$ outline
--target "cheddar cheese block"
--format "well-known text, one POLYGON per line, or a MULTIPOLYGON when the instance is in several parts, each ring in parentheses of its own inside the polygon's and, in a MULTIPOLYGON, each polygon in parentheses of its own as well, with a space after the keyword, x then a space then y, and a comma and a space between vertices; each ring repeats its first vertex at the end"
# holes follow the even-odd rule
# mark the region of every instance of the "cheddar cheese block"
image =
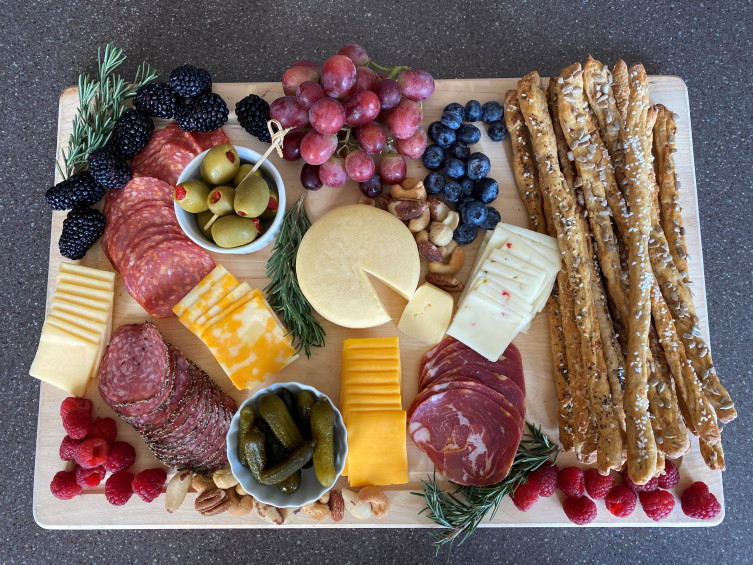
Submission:
POLYGON ((380 410, 382 411, 352 412, 348 418, 348 479, 352 487, 375 485, 403 484, 409 481, 407 459, 406 436, 406 412, 402 410, 380 410))

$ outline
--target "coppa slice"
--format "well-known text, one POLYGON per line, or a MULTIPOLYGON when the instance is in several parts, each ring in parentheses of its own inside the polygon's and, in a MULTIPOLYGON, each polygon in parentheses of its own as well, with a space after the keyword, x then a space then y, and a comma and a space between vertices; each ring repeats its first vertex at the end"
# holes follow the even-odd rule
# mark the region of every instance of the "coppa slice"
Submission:
POLYGON ((525 384, 521 360, 519 354, 512 354, 508 357, 504 357, 496 362, 490 362, 484 358, 479 358, 467 350, 462 350, 445 358, 442 362, 432 368, 425 371, 419 378, 419 388, 425 387, 433 380, 449 373, 463 372, 467 368, 469 373, 480 369, 484 369, 492 373, 504 375, 519 387, 521 391, 525 393, 525 384))
POLYGON ((512 464, 522 433, 518 419, 482 393, 468 389, 454 389, 429 396, 415 407, 409 421, 408 430, 414 442, 431 460, 437 468, 447 479, 458 484, 480 486, 498 483, 506 477, 512 464))

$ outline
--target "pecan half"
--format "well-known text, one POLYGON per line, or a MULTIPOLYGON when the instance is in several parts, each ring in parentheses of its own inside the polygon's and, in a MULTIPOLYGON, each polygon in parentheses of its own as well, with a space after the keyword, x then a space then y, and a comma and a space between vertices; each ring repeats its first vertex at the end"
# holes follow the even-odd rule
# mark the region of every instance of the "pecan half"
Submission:
POLYGON ((450 293, 458 293, 464 291, 464 284, 457 278, 452 275, 435 273, 427 273, 425 277, 426 281, 450 293))
POLYGON ((224 491, 217 488, 206 490, 196 498, 195 505, 196 510, 205 516, 212 516, 220 514, 229 509, 232 504, 230 499, 224 491))

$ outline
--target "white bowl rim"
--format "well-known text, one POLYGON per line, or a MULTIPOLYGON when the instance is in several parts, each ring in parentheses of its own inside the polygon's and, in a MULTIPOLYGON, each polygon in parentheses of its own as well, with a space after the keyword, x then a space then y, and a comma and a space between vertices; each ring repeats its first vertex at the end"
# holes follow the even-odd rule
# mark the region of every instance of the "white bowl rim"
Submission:
MULTIPOLYGON (((225 254, 247 254, 263 249, 275 238, 284 218, 286 203, 286 192, 283 180, 277 168, 270 160, 266 159, 260 167, 274 179, 279 197, 279 207, 274 219, 266 232, 260 237, 245 245, 232 248, 223 248, 211 242, 201 234, 193 235, 188 228, 188 223, 195 214, 185 211, 174 202, 174 207, 177 220, 182 230, 189 239, 206 250, 216 253, 225 254)), ((177 181, 176 185, 191 179, 199 178, 196 173, 188 175, 187 171, 195 168, 200 172, 200 164, 206 154, 211 149, 207 149, 192 159, 183 170, 177 181)), ((261 154, 249 148, 237 145, 233 145, 242 161, 256 163, 261 158, 261 154)))

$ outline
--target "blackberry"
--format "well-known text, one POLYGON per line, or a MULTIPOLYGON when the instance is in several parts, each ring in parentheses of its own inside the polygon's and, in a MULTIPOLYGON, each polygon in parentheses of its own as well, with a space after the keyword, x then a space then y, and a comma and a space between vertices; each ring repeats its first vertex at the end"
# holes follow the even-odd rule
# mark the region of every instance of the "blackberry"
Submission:
POLYGON ((227 121, 229 112, 225 102, 217 93, 208 93, 201 96, 177 112, 176 119, 179 127, 184 131, 210 132, 219 128, 227 121))
POLYGON ((265 100, 255 94, 250 94, 238 102, 235 107, 236 116, 241 126, 250 134, 257 137, 261 142, 271 142, 271 137, 267 129, 267 122, 270 118, 269 109, 269 105, 265 100))
POLYGON ((123 187, 133 177, 129 166, 121 156, 114 144, 109 143, 104 148, 96 150, 89 154, 88 160, 89 164, 89 171, 96 182, 106 188, 113 189, 118 189, 123 187))
POLYGON ((129 109, 118 119, 114 127, 112 142, 117 148, 121 156, 125 159, 131 159, 143 149, 148 143, 154 129, 154 125, 151 119, 143 113, 134 109, 129 109))
POLYGON ((59 244, 60 253, 65 257, 74 260, 81 259, 103 233, 106 221, 105 216, 95 209, 84 207, 77 207, 70 211, 64 221, 59 244))
POLYGON ((177 96, 174 90, 166 83, 151 83, 138 89, 132 101, 135 107, 149 116, 153 116, 165 119, 174 119, 177 108, 177 96))
POLYGON ((169 79, 169 83, 173 90, 180 96, 187 98, 194 98, 210 90, 212 85, 211 75, 205 70, 196 68, 190 65, 183 65, 174 69, 171 73, 169 79))
POLYGON ((105 188, 99 185, 88 171, 76 174, 52 187, 46 191, 45 197, 50 207, 54 210, 68 210, 78 206, 89 206, 99 201, 104 194, 105 188))

